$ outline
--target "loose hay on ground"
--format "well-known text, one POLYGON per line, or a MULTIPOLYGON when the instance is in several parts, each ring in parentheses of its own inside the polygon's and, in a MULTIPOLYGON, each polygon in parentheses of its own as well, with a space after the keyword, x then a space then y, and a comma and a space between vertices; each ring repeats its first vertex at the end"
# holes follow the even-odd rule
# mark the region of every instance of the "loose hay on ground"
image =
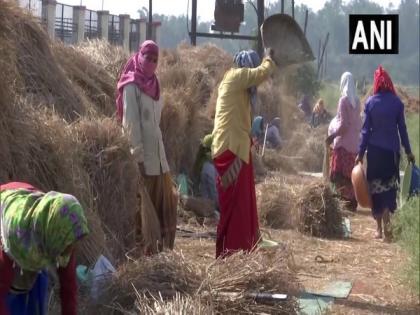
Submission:
POLYGON ((92 312, 101 311, 101 314, 121 314, 132 311, 136 308, 146 310, 155 307, 156 300, 173 301, 172 299, 181 296, 188 300, 199 301, 199 305, 206 310, 210 309, 211 313, 240 313, 273 312, 277 314, 295 314, 296 308, 294 297, 298 289, 294 275, 289 266, 290 253, 285 249, 272 252, 257 251, 251 254, 237 253, 223 260, 218 260, 208 265, 203 265, 191 259, 187 260, 182 254, 175 252, 165 253, 128 263, 119 269, 116 276, 101 298, 101 304, 93 306, 92 312), (274 305, 258 303, 246 297, 246 292, 267 292, 288 294, 290 298, 285 302, 274 305), (235 298, 227 297, 226 293, 237 293, 235 298))

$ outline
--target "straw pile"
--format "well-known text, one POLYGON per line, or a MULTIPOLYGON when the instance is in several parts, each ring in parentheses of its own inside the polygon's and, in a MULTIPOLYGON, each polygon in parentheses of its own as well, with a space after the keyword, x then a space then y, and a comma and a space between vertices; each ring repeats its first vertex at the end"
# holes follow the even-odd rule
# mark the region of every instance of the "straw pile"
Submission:
POLYGON ((84 207, 92 234, 81 244, 83 260, 88 264, 93 263, 101 252, 117 260, 123 259, 126 251, 134 246, 134 237, 130 234, 129 221, 138 208, 135 179, 137 180, 136 166, 131 159, 127 139, 122 136, 120 127, 112 120, 103 120, 100 116, 110 112, 111 82, 106 74, 82 56, 78 56, 72 48, 50 43, 47 35, 36 20, 20 9, 14 3, 0 1, 0 62, 5 74, 0 86, 0 103, 2 110, 0 121, 0 155, 2 162, 0 166, 0 183, 12 180, 28 182, 45 191, 54 190, 72 194, 76 196, 84 207), (89 74, 82 73, 82 68, 89 69, 89 74), (80 116, 92 117, 88 121, 80 116), (104 77, 102 82, 98 76, 104 77))
MULTIPOLYGON (((394 85, 397 95, 401 100, 405 106, 405 112, 408 113, 419 113, 420 111, 420 102, 419 98, 412 97, 404 88, 398 85, 394 85)), ((361 100, 361 104, 364 106, 365 103, 369 96, 373 95, 373 87, 371 87, 367 93, 363 96, 361 100)))
POLYGON ((226 67, 226 60, 230 60, 226 53, 213 45, 208 45, 191 48, 185 45, 180 45, 176 51, 164 51, 160 59, 159 70, 159 76, 162 86, 164 106, 162 113, 161 126, 167 156, 172 170, 178 171, 182 170, 191 171, 201 138, 206 134, 212 131, 212 122, 208 116, 208 105, 212 91, 216 89, 217 81, 223 74, 226 67))
POLYGON ((298 229, 303 233, 316 237, 335 238, 343 237, 342 219, 341 210, 341 204, 328 185, 320 180, 308 186, 304 187, 301 197, 297 204, 297 206, 300 216, 298 229))
POLYGON ((256 186, 257 196, 257 207, 259 210, 259 218, 262 225, 276 229, 287 229, 296 227, 298 220, 298 215, 295 206, 295 201, 299 192, 298 186, 289 185, 284 177, 273 177, 256 186))
POLYGON ((91 305, 91 310, 87 310, 87 314, 100 311, 101 314, 117 314, 133 312, 140 310, 157 311, 157 307, 171 307, 167 305, 179 305, 180 299, 184 300, 181 304, 197 313, 200 309, 212 313, 246 313, 267 312, 279 314, 296 314, 296 306, 293 298, 280 304, 272 305, 258 303, 246 297, 246 293, 265 292, 285 293, 294 296, 297 291, 296 279, 289 267, 289 261, 290 253, 286 250, 268 253, 257 251, 251 254, 237 253, 223 261, 216 261, 209 265, 201 265, 198 261, 188 260, 177 252, 165 253, 128 263, 119 270, 111 285, 105 289, 104 294, 100 299, 99 305, 91 305))

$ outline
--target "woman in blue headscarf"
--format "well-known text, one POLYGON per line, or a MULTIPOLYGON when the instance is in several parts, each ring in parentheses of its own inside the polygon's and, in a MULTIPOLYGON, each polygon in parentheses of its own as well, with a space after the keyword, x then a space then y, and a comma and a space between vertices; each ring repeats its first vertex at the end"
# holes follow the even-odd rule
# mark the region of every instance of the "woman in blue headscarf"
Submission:
POLYGON ((254 178, 251 154, 251 120, 252 114, 255 110, 257 85, 263 82, 275 70, 275 64, 270 57, 266 57, 260 65, 260 58, 255 51, 242 51, 234 56, 234 66, 226 72, 222 81, 219 86, 212 145, 212 155, 217 172, 217 185, 220 209, 220 218, 217 230, 216 253, 217 258, 238 250, 250 251, 258 241, 259 233, 254 178))

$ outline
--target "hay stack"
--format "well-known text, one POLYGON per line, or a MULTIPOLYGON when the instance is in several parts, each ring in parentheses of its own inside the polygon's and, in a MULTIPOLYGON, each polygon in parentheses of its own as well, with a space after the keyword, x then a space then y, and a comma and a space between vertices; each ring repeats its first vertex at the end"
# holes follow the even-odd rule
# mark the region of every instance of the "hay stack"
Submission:
POLYGON ((120 126, 113 119, 105 118, 106 119, 82 120, 75 124, 72 129, 72 134, 79 148, 79 155, 83 169, 89 177, 92 189, 93 200, 104 229, 108 236, 108 247, 114 257, 123 258, 126 251, 134 247, 135 241, 135 223, 136 214, 140 206, 137 194, 138 194, 139 175, 137 165, 130 153, 128 139, 122 135, 120 126))
POLYGON ((300 214, 299 225, 299 231, 306 234, 317 237, 334 238, 338 238, 343 237, 343 233, 341 209, 341 205, 339 201, 335 196, 329 186, 321 180, 319 180, 308 186, 303 189, 301 197, 297 204, 298 210, 300 214))
POLYGON ((259 251, 249 254, 238 253, 207 266, 191 260, 187 260, 178 252, 164 253, 137 261, 131 262, 120 268, 110 287, 106 289, 99 305, 90 305, 91 309, 84 313, 89 314, 100 311, 101 314, 112 314, 112 309, 117 309, 125 313, 136 310, 145 310, 156 309, 156 301, 160 301, 157 305, 165 305, 173 303, 174 299, 183 298, 187 301, 192 301, 196 306, 191 306, 195 314, 201 308, 212 313, 255 313, 260 312, 282 314, 296 314, 296 305, 293 297, 297 291, 296 279, 289 267, 290 254, 287 249, 269 254, 259 251), (287 301, 274 305, 258 303, 246 297, 246 293, 265 292, 286 293, 292 297, 287 301))
POLYGON ((259 212, 260 223, 265 226, 276 229, 288 229, 297 227, 298 217, 298 213, 295 206, 300 187, 298 186, 290 185, 285 178, 279 177, 273 177, 260 184, 258 184, 256 188, 257 192, 257 205, 259 212))
POLYGON ((11 85, 17 93, 34 100, 34 104, 41 103, 45 106, 54 109, 67 119, 72 120, 76 119, 80 115, 85 114, 89 111, 86 98, 74 88, 63 70, 59 64, 51 48, 51 44, 48 36, 42 28, 41 24, 25 10, 23 10, 14 3, 9 1, 0 1, 0 38, 1 45, 7 44, 11 49, 8 53, 15 54, 10 59, 12 62, 11 70, 14 81, 11 85))
POLYGON ((115 74, 111 74, 100 65, 95 64, 90 57, 80 53, 80 49, 73 46, 66 46, 61 43, 55 43, 53 48, 58 63, 63 69, 66 75, 71 82, 73 87, 82 95, 85 95, 90 104, 94 106, 94 110, 99 114, 110 116, 114 115, 115 111, 115 93, 116 89, 115 74))
POLYGON ((106 71, 114 80, 115 85, 122 68, 130 57, 128 53, 124 51, 122 47, 113 45, 110 45, 108 41, 104 40, 87 40, 74 47, 78 53, 83 55, 88 58, 95 64, 106 71))

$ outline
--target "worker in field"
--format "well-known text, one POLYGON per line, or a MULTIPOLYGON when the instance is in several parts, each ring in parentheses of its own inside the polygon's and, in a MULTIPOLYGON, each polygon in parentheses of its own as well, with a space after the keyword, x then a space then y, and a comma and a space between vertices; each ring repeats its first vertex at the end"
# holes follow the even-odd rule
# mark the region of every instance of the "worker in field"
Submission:
POLYGON ((362 124, 360 114, 360 102, 357 96, 353 77, 350 72, 346 72, 341 75, 340 90, 341 95, 337 109, 337 114, 329 125, 328 136, 326 140, 326 145, 332 145, 332 151, 330 163, 330 179, 336 191, 346 203, 348 209, 355 212, 357 208, 357 203, 351 180, 351 174, 354 164, 354 160, 358 152, 359 140, 359 135, 362 124))
MULTIPOLYGON (((174 245, 176 227, 177 205, 177 198, 174 191, 160 128, 161 111, 163 106, 160 94, 160 85, 156 73, 159 56, 159 48, 153 41, 148 40, 141 45, 138 52, 129 59, 120 76, 118 83, 117 110, 118 118, 122 123, 124 133, 128 135, 131 145, 131 151, 138 164, 140 171, 144 178, 144 184, 153 204, 156 215, 160 222, 162 244, 157 244, 160 251, 164 247, 172 249, 174 245)), ((151 249, 144 248, 146 253, 155 252, 155 248, 151 249)), ((141 222, 136 230, 141 231, 141 222)), ((143 217, 138 213, 138 218, 143 217)))
POLYGON ((315 105, 313 111, 312 110, 311 123, 311 127, 314 128, 318 127, 319 125, 323 125, 327 124, 331 121, 332 117, 330 113, 326 110, 324 103, 324 99, 320 98, 315 105))
POLYGON ((265 127, 264 120, 262 116, 256 116, 253 120, 251 127, 251 135, 252 143, 254 146, 257 153, 259 153, 262 148, 264 140, 265 132, 265 127))
POLYGON ((281 121, 279 117, 275 117, 269 124, 267 129, 266 142, 266 146, 269 148, 273 149, 280 150, 282 146, 282 141, 280 133, 280 125, 281 121))
POLYGON ((217 229, 216 258, 238 250, 250 251, 255 245, 259 239, 259 231, 253 170, 251 154, 251 117, 256 105, 257 86, 269 77, 276 67, 272 59, 272 50, 267 50, 267 56, 260 65, 260 59, 257 53, 253 51, 241 51, 234 56, 234 66, 226 72, 219 86, 213 134, 212 151, 213 160, 218 174, 217 182, 220 210, 220 219, 217 229))
POLYGON ((311 117, 312 109, 310 103, 311 105, 311 101, 309 96, 305 94, 302 98, 298 105, 299 110, 303 113, 306 120, 307 121, 309 121, 311 117))
POLYGON ((40 315, 47 314, 48 308, 47 300, 48 282, 47 268, 57 268, 60 285, 61 309, 63 315, 77 315, 77 294, 75 248, 76 243, 88 234, 87 220, 80 204, 74 196, 52 191, 44 193, 25 183, 18 183, 14 182, 0 186, 0 315, 40 315))
POLYGON ((196 158, 194 165, 194 177, 195 185, 198 186, 198 191, 201 197, 211 200, 214 204, 215 208, 215 216, 219 218, 219 201, 216 184, 217 172, 214 165, 211 155, 211 149, 213 137, 212 134, 208 134, 202 139, 196 158))
POLYGON ((363 163, 363 157, 367 149, 367 178, 372 201, 372 212, 377 224, 377 229, 375 234, 375 238, 382 238, 382 228, 386 242, 391 239, 390 215, 394 212, 397 207, 396 198, 399 185, 400 139, 407 155, 408 161, 414 164, 415 160, 409 141, 405 120, 404 109, 404 105, 396 94, 391 78, 380 65, 374 74, 373 95, 367 99, 364 111, 364 120, 363 127, 361 131, 361 142, 358 155, 357 154, 356 163, 363 163))

